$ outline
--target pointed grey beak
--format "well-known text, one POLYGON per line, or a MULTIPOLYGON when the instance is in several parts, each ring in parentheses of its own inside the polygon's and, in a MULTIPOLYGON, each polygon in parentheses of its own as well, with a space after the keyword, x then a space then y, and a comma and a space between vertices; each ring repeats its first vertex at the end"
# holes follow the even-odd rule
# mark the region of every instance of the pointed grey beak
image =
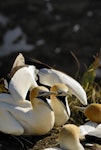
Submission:
POLYGON ((67 96, 68 94, 68 92, 62 91, 61 93, 61 91, 57 93, 57 96, 67 96))
POLYGON ((53 112, 53 109, 52 108, 48 102, 47 98, 52 94, 56 94, 56 92, 50 91, 40 91, 39 96, 37 97, 41 98, 41 99, 53 112))
POLYGON ((56 94, 56 92, 50 91, 42 91, 39 93, 39 97, 42 96, 47 97, 51 95, 52 94, 56 94))

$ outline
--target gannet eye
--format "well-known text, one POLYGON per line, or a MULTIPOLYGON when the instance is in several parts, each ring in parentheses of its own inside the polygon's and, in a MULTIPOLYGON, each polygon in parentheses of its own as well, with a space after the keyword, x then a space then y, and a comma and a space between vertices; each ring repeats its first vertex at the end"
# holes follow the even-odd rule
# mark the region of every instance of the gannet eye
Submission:
POLYGON ((58 95, 62 95, 63 94, 62 91, 58 91, 57 94, 58 95))
POLYGON ((57 94, 59 96, 67 96, 67 92, 63 91, 58 91, 57 94))

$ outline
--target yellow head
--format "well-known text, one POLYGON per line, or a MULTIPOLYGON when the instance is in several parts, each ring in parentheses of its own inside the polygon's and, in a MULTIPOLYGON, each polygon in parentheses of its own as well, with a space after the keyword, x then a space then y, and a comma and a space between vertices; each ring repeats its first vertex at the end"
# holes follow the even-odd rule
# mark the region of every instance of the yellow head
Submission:
POLYGON ((48 88, 47 88, 43 86, 38 86, 34 88, 33 88, 30 93, 29 97, 31 101, 33 108, 34 108, 36 104, 45 104, 45 102, 50 109, 51 109, 51 108, 46 98, 50 96, 50 95, 54 93, 50 91, 49 92, 48 88))
POLYGON ((66 126, 65 124, 60 132, 59 137, 60 147, 64 149, 69 149, 74 150, 78 149, 76 150, 84 150, 83 146, 81 145, 79 140, 80 132, 79 126, 78 128, 76 125, 72 124, 66 124, 66 126))
POLYGON ((85 109, 84 114, 88 119, 94 122, 101 123, 101 104, 93 103, 92 103, 85 109))
POLYGON ((54 85, 53 85, 50 90, 56 92, 56 94, 54 94, 55 96, 57 95, 60 96, 58 95, 63 96, 67 96, 68 92, 68 88, 65 84, 59 83, 54 85))

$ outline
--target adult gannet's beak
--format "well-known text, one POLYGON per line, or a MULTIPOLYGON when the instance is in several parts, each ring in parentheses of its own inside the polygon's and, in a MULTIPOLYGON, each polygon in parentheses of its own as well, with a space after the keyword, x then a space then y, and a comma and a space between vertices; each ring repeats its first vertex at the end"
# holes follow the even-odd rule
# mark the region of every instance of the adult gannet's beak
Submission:
POLYGON ((50 91, 41 91, 40 90, 39 95, 38 97, 45 96, 43 97, 48 97, 52 94, 56 94, 56 92, 50 91))
POLYGON ((39 95, 38 97, 42 99, 41 100, 45 103, 46 103, 47 106, 53 111, 53 110, 49 103, 48 102, 47 97, 48 99, 51 94, 56 94, 56 92, 50 91, 41 91, 40 90, 39 95))

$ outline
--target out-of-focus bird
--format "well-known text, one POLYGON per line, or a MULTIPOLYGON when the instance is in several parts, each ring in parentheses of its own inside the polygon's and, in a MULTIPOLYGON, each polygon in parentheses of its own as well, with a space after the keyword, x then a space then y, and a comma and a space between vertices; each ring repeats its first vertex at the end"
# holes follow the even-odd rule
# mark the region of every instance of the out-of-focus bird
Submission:
POLYGON ((101 104, 96 103, 93 103, 89 104, 86 108, 85 106, 84 114, 88 119, 92 121, 97 123, 101 123, 101 104))
MULTIPOLYGON (((0 102, 0 131, 6 133, 6 134, 19 135, 43 135, 47 133, 53 128, 55 119, 53 110, 47 102, 46 97, 49 96, 54 93, 50 91, 45 87, 41 86, 37 86, 39 87, 35 87, 30 93, 30 99, 31 103, 30 105, 25 107, 21 106, 17 106, 2 102, 0 102)), ((24 106, 24 101, 23 104, 24 106)))
POLYGON ((88 142, 95 143, 94 145, 96 150, 101 150, 101 104, 96 103, 92 103, 90 104, 86 107, 78 107, 77 105, 78 110, 79 109, 83 112, 87 119, 91 120, 89 121, 84 124, 79 126, 81 134, 86 136, 85 137, 85 138, 88 142))
POLYGON ((77 125, 71 124, 67 124, 63 126, 59 134, 59 142, 60 148, 47 148, 43 150, 84 150, 84 148, 80 142, 80 131, 79 127, 75 126, 77 125))
POLYGON ((76 106, 76 108, 80 110, 82 113, 83 111, 83 113, 88 120, 88 122, 83 125, 80 126, 80 127, 82 134, 86 134, 90 132, 95 130, 97 126, 101 123, 101 104, 93 103, 90 104, 86 107, 82 107, 76 106))

